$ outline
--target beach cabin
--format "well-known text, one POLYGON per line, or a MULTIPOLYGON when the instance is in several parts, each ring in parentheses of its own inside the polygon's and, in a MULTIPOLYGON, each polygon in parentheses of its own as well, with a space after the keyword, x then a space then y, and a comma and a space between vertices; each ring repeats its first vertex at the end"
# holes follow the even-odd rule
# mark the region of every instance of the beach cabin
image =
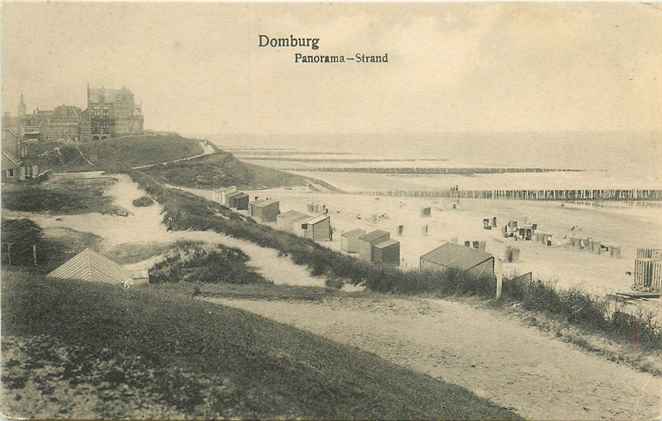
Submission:
POLYGON ((373 263, 385 266, 399 266, 400 262, 400 242, 396 240, 388 240, 374 245, 373 250, 373 263))
POLYGON ((302 234, 300 228, 300 222, 311 218, 311 215, 306 214, 295 210, 290 210, 277 216, 277 225, 279 229, 293 233, 302 234))
POLYGON ((277 217, 280 213, 279 206, 279 202, 277 201, 265 199, 259 199, 249 204, 249 208, 250 216, 261 222, 277 222, 277 217))
POLYGON ((520 249, 516 247, 508 246, 507 246, 505 250, 504 257, 504 261, 508 263, 518 262, 520 254, 520 249))
POLYGON ((372 263, 373 259, 373 249, 374 245, 384 242, 390 239, 390 233, 382 230, 375 230, 358 237, 359 251, 360 258, 361 258, 372 263))
POLYGON ((495 278, 495 260, 494 256, 483 251, 478 250, 450 243, 446 243, 420 257, 419 266, 421 271, 444 271, 451 268, 460 270, 478 277, 486 277, 495 278))
POLYGON ((534 234, 535 230, 532 225, 528 224, 524 224, 526 225, 518 225, 517 230, 517 235, 520 240, 526 240, 528 241, 532 239, 534 234))
POLYGON ((611 257, 620 258, 621 256, 621 246, 618 245, 614 243, 610 243, 606 242, 601 245, 602 249, 601 250, 601 254, 607 255, 611 257))
POLYGON ((546 246, 551 246, 552 244, 552 240, 553 234, 545 232, 536 232, 535 235, 536 240, 546 246))
POLYGON ((430 217, 431 215, 431 207, 423 207, 421 211, 421 216, 424 217, 430 217))
POLYGON ((118 264, 88 248, 84 250, 48 274, 46 278, 58 280, 72 280, 122 285, 132 282, 132 275, 118 264))
POLYGON ((359 238, 366 233, 363 229, 356 229, 344 232, 341 236, 341 249, 346 252, 351 253, 358 253, 360 245, 359 244, 359 238))
POLYGON ((318 215, 306 220, 301 221, 301 229, 304 237, 317 241, 332 241, 332 234, 330 216, 326 215, 318 215))
POLYGON ((640 291, 655 292, 662 292, 662 259, 654 258, 636 258, 634 265, 634 280, 633 289, 640 291))
POLYGON ((249 202, 249 198, 248 194, 238 191, 234 191, 236 192, 229 193, 225 195, 225 203, 228 207, 239 210, 248 210, 249 202))

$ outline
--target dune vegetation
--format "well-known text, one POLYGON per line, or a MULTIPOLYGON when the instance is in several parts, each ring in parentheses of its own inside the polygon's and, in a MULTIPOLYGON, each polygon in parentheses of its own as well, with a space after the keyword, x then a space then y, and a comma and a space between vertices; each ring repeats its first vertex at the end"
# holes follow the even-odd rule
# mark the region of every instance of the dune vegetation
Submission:
POLYGON ((518 416, 485 400, 462 388, 391 364, 375 356, 263 318, 247 312, 201 301, 157 288, 123 289, 104 284, 47 281, 41 276, 4 271, 2 286, 2 329, 3 349, 2 372, 2 412, 11 417, 61 417, 82 419, 157 418, 204 418, 237 417, 251 418, 300 417, 331 419, 367 418, 394 419, 434 418, 443 419, 512 419, 518 416))

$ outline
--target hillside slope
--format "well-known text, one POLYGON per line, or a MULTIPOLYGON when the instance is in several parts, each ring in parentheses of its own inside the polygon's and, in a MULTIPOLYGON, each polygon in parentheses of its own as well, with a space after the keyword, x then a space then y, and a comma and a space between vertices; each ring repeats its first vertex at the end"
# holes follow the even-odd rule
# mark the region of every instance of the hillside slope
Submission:
POLYGON ((2 410, 6 415, 28 417, 60 416, 77 418, 162 417, 302 417, 345 419, 350 418, 499 418, 517 418, 515 414, 477 397, 463 388, 390 364, 375 356, 245 312, 151 289, 125 290, 111 286, 70 282, 50 282, 37 276, 30 278, 15 272, 4 272, 2 287, 3 389, 2 410))
POLYGON ((41 143, 30 146, 30 154, 40 157, 41 165, 58 171, 111 170, 116 171, 136 166, 175 160, 204 153, 200 144, 201 140, 183 137, 178 135, 144 135, 128 136, 78 144, 41 143))
POLYGON ((269 188, 283 186, 306 185, 309 181, 304 177, 290 174, 273 169, 245 163, 239 160, 233 154, 221 152, 188 161, 183 161, 150 168, 143 171, 169 184, 186 187, 201 188, 216 188, 233 185, 243 189, 252 189, 269 188))

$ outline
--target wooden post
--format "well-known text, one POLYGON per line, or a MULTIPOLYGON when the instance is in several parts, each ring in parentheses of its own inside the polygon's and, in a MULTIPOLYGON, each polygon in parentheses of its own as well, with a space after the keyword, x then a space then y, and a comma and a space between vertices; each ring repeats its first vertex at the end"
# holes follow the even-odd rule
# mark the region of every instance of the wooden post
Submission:
POLYGON ((32 248, 33 254, 33 261, 35 266, 37 266, 37 248, 36 244, 33 244, 32 248))
POLYGON ((498 300, 500 299, 502 294, 502 290, 503 276, 497 276, 496 283, 496 299, 498 300))
POLYGON ((11 266, 11 244, 9 243, 7 243, 7 247, 8 253, 7 251, 8 259, 8 265, 11 266))

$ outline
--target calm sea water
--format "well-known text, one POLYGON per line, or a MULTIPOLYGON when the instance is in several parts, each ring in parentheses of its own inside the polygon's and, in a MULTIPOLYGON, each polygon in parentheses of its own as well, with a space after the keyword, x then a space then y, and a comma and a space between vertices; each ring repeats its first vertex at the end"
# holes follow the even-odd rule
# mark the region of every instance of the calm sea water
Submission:
POLYGON ((425 158, 448 159, 447 165, 440 161, 439 165, 533 167, 603 170, 594 174, 602 174, 609 179, 638 180, 647 185, 662 183, 662 132, 603 132, 595 133, 573 132, 551 134, 525 133, 496 133, 492 134, 454 133, 431 135, 275 135, 271 136, 229 135, 208 136, 208 138, 223 147, 232 148, 263 148, 275 151, 300 151, 312 152, 321 156, 327 152, 348 154, 364 158, 395 158, 400 159, 425 158))

